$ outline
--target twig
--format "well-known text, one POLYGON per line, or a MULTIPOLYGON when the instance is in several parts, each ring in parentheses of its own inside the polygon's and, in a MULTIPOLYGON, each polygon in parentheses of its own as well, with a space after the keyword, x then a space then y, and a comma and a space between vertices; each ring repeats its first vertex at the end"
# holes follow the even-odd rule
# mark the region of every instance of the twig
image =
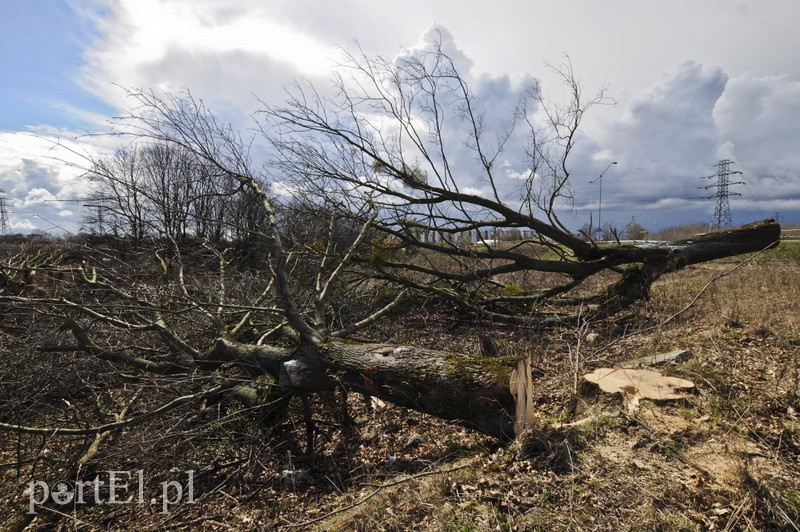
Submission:
POLYGON ((384 489, 408 482, 422 477, 453 472, 470 466, 472 462, 444 470, 429 471, 409 476, 405 478, 378 485, 366 483, 362 486, 373 487, 377 488, 366 496, 352 504, 332 511, 324 515, 305 522, 283 525, 277 528, 282 529, 302 528, 320 522, 340 513, 348 511, 368 501, 384 489))
POLYGON ((162 413, 198 399, 205 398, 225 391, 227 387, 219 386, 211 390, 179 397, 152 411, 121 421, 117 421, 100 426, 81 428, 63 428, 31 427, 4 423, 0 422, 0 431, 11 431, 20 433, 39 434, 54 436, 62 435, 77 436, 83 436, 103 433, 108 431, 117 430, 143 421, 162 413))

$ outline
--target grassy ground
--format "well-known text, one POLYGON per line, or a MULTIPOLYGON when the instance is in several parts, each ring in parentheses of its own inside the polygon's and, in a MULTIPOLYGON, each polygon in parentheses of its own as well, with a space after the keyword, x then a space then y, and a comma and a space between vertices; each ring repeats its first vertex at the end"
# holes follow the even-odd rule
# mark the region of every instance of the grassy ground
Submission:
MULTIPOLYGON (((177 505, 167 514, 149 504, 95 505, 60 515, 42 515, 31 525, 73 530, 177 528, 215 530, 247 529, 378 530, 795 530, 800 526, 800 313, 796 295, 800 282, 800 243, 790 243, 744 262, 732 260, 700 265, 659 280, 650 299, 630 314, 593 328, 567 329, 550 333, 458 320, 425 307, 395 318, 365 337, 478 354, 478 336, 489 333, 508 354, 530 354, 544 375, 536 382, 535 399, 541 428, 508 445, 427 416, 381 404, 366 405, 361 397, 348 397, 348 415, 343 414, 338 396, 321 397, 314 409, 327 436, 313 457, 298 452, 304 429, 292 415, 277 429, 260 426, 233 405, 208 404, 199 412, 175 411, 148 425, 119 434, 105 444, 90 464, 96 471, 145 469, 152 489, 162 480, 194 467, 197 503, 177 505), (687 361, 658 368, 665 374, 693 380, 697 390, 681 401, 643 403, 635 413, 622 413, 619 397, 591 393, 581 382, 581 376, 594 368, 680 347, 693 353, 687 361)), ((54 424, 72 421, 63 401, 94 401, 82 381, 68 376, 86 369, 81 361, 65 353, 40 354, 39 381, 23 374, 18 353, 30 353, 28 344, 44 342, 23 319, 47 320, 6 314, 0 334, 0 394, 26 408, 46 412, 61 404, 62 417, 41 417, 54 424)), ((0 448, 0 515, 8 516, 25 504, 24 485, 35 467, 41 472, 86 449, 91 438, 54 439, 38 436, 10 437, 5 433, 0 448)), ((107 363, 89 369, 120 397, 136 389, 136 379, 111 374, 107 363)), ((6 410, 3 421, 14 417, 6 410)))

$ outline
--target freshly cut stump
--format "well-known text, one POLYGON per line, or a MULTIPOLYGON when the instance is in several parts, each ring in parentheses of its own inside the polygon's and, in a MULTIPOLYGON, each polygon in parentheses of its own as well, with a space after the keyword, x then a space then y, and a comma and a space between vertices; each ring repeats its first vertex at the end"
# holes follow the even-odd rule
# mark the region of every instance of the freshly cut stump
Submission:
POLYGON ((590 373, 583 376, 585 380, 598 386, 601 391, 608 393, 620 393, 623 398, 623 402, 630 414, 638 407, 640 399, 667 400, 673 400, 685 398, 686 394, 678 391, 694 388, 695 384, 689 380, 673 377, 665 376, 657 371, 646 369, 606 368, 599 368, 590 373))

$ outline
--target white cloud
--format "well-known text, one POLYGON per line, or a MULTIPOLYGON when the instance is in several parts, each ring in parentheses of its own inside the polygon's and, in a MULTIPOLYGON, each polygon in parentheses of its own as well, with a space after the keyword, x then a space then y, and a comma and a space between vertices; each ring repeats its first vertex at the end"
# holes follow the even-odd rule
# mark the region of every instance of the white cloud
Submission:
POLYGON ((486 197, 488 196, 487 192, 483 189, 476 188, 470 187, 464 187, 461 191, 465 194, 473 195, 481 197, 486 197))
POLYGON ((16 219, 12 218, 10 221, 9 226, 12 231, 21 232, 26 232, 31 231, 37 229, 37 225, 28 219, 16 219))
POLYGON ((708 210, 708 204, 696 200, 677 198, 662 198, 654 202, 642 205, 641 208, 649 210, 662 210, 669 211, 694 209, 695 210, 708 210))
POLYGON ((283 85, 298 76, 324 76, 329 72, 336 49, 275 16, 272 9, 260 2, 208 0, 202 4, 186 0, 121 0, 108 5, 106 10, 94 15, 103 33, 87 53, 88 62, 84 74, 86 86, 115 106, 123 109, 127 104, 122 90, 111 91, 111 84, 130 87, 173 91, 188 87, 201 97, 209 100, 234 102, 248 110, 255 103, 252 93, 278 95, 283 85))
MULTIPOLYGON (((687 0, 676 7, 653 10, 587 5, 579 8, 592 16, 576 19, 571 11, 520 6, 515 10, 474 3, 455 11, 450 6, 416 0, 392 11, 382 4, 364 0, 269 2, 258 0, 68 0, 96 26, 99 37, 89 46, 82 83, 119 110, 129 107, 122 90, 112 86, 177 90, 187 87, 214 111, 246 128, 248 115, 258 106, 253 93, 272 105, 283 101, 283 86, 302 75, 322 87, 338 43, 350 48, 349 39, 359 38, 369 56, 379 47, 391 57, 408 37, 437 17, 448 25, 430 25, 413 45, 397 55, 422 54, 439 44, 454 60, 481 108, 487 146, 495 146, 507 131, 517 103, 528 88, 553 77, 546 71, 533 71, 565 49, 572 55, 578 76, 590 87, 611 83, 611 95, 626 97, 616 108, 595 110, 588 117, 603 116, 606 124, 581 131, 571 161, 576 209, 583 215, 598 208, 598 184, 588 184, 612 159, 620 162, 603 178, 603 219, 626 221, 642 209, 663 212, 666 219, 675 210, 692 210, 704 216, 714 202, 701 199, 700 176, 710 174, 718 158, 733 158, 762 210, 795 210, 800 194, 800 95, 794 34, 785 31, 794 19, 749 1, 751 22, 732 61, 718 60, 704 44, 723 42, 690 30, 678 35, 673 30, 691 9, 690 28, 703 27, 702 17, 715 10, 687 0), (645 91, 635 92, 665 66, 690 59, 660 77, 645 91), (529 33, 507 31, 509 27, 527 27, 535 14, 538 27, 529 33), (791 75, 768 77, 766 64, 784 71, 791 75), (761 56, 747 75, 744 56, 761 56), (776 40, 761 38, 760 27, 771 27, 776 40), (565 29, 579 38, 559 44, 565 29), (772 48, 791 58, 790 68, 779 53, 761 52, 772 48), (657 27, 652 22, 667 16, 669 22, 657 27), (620 88, 619 79, 636 80, 620 88), (493 26, 497 31, 469 31, 493 26), (616 9, 617 17, 601 18, 616 9), (764 48, 743 45, 763 42, 764 48)), ((69 199, 82 196, 86 186, 77 167, 86 162, 68 150, 50 151, 56 140, 80 152, 110 149, 112 139, 73 139, 69 132, 38 129, 35 134, 0 131, 0 186, 16 204, 11 223, 33 225, 36 216, 68 219, 73 206, 58 202, 34 203, 35 198, 69 199)), ((462 122, 451 116, 444 133, 452 169, 462 187, 490 193, 462 122)), ((528 134, 520 127, 512 133, 493 168, 509 201, 531 166, 524 152, 528 134)), ((800 8, 786 1, 776 10, 787 14, 800 8)), ((543 83, 543 93, 553 95, 561 88, 543 83)), ((86 116, 94 124, 102 117, 86 116)))
POLYGON ((728 77, 720 68, 708 67, 690 61, 680 65, 677 69, 663 75, 649 90, 633 99, 626 107, 623 118, 609 126, 606 134, 611 151, 618 154, 630 166, 655 165, 675 166, 687 161, 697 161, 712 160, 720 141, 713 114, 716 103, 725 90, 728 77))
POLYGON ((447 28, 440 24, 434 23, 421 35, 417 43, 399 54, 396 61, 408 55, 420 58, 440 47, 442 52, 452 60, 455 68, 459 72, 463 75, 469 74, 473 65, 473 61, 458 47, 452 34, 447 28))
POLYGON ((82 177, 89 162, 87 158, 108 150, 109 138, 76 139, 74 135, 67 131, 39 128, 36 134, 29 132, 0 132, 0 188, 5 190, 11 229, 18 230, 47 229, 52 225, 44 220, 60 218, 65 219, 65 229, 75 231, 80 223, 76 216, 66 215, 65 203, 76 204, 75 200, 84 197, 89 186, 87 179, 82 177))
POLYGON ((29 191, 24 199, 15 203, 15 207, 28 207, 41 204, 47 202, 51 202, 57 199, 55 196, 46 189, 42 188, 34 188, 29 191))
MULTIPOLYGON (((472 59, 459 47, 450 31, 442 25, 432 24, 420 37, 417 43, 395 56, 394 65, 401 69, 403 60, 412 56, 424 63, 430 71, 434 68, 432 52, 440 48, 452 61, 455 69, 468 86, 474 121, 479 124, 481 147, 487 159, 493 159, 492 172, 499 195, 510 202, 516 202, 521 179, 529 172, 531 162, 526 153, 529 137, 527 125, 520 121, 514 123, 521 102, 538 84, 538 80, 530 73, 493 75, 474 71, 472 59)), ((438 96, 442 112, 440 128, 448 169, 462 191, 488 197, 494 196, 487 173, 475 148, 475 134, 460 92, 454 84, 441 78, 438 96)), ((422 114, 414 124, 423 139, 427 138, 429 153, 435 161, 440 175, 446 175, 444 161, 437 159, 438 146, 433 138, 433 119, 424 109, 428 102, 427 95, 420 93, 415 102, 422 114)), ((536 103, 528 100, 527 116, 532 119, 537 109, 536 103)), ((429 171, 429 179, 433 179, 433 173, 429 171)))
POLYGON ((800 151, 797 146, 800 135, 800 82, 790 80, 785 76, 756 78, 740 77, 732 79, 724 94, 720 99, 714 113, 718 124, 721 137, 726 140, 726 155, 737 161, 739 170, 743 170, 745 180, 765 195, 773 198, 790 194, 800 198, 800 151))

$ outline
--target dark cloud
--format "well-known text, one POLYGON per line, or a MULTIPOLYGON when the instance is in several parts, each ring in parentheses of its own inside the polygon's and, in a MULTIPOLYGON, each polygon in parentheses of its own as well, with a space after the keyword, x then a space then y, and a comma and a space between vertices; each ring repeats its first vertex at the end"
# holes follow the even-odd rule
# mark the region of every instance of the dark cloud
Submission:
POLYGON ((798 221, 800 202, 800 153, 795 149, 796 139, 800 138, 800 84, 785 77, 756 78, 741 76, 731 79, 719 68, 688 62, 662 77, 647 91, 622 107, 623 118, 608 124, 600 138, 600 144, 621 161, 616 186, 606 187, 604 201, 610 211, 616 207, 618 219, 624 219, 634 213, 659 213, 663 220, 685 221, 688 216, 710 219, 715 200, 703 198, 713 194, 715 189, 701 190, 701 186, 713 185, 716 179, 704 180, 699 178, 716 173, 714 165, 719 159, 731 159, 736 164, 730 169, 743 172, 730 179, 744 184, 731 186, 730 191, 742 195, 730 197, 735 224, 767 216, 782 210, 789 220, 798 221))
POLYGON ((665 75, 649 90, 632 101, 621 120, 610 125, 608 133, 609 148, 624 158, 627 165, 633 167, 652 165, 665 166, 677 166, 689 161, 713 161, 720 141, 713 113, 718 100, 725 90, 728 77, 720 68, 706 67, 690 61, 681 65, 674 71, 665 75))

